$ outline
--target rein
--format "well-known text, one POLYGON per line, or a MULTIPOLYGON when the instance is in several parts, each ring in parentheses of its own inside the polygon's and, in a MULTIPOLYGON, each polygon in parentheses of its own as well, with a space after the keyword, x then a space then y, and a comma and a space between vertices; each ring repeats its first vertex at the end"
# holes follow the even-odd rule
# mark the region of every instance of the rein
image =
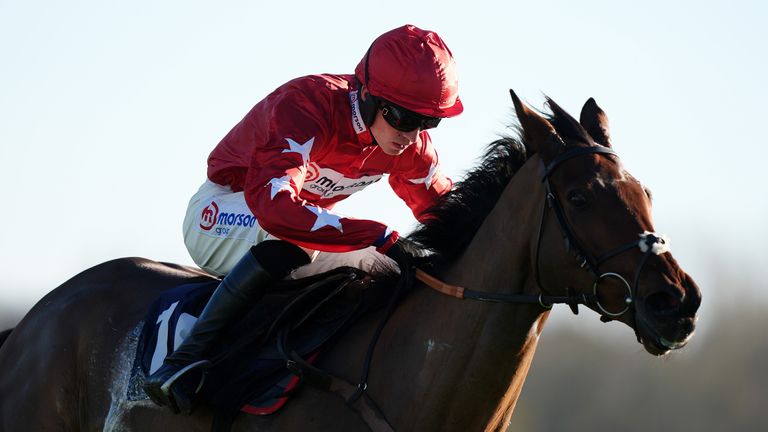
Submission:
POLYGON ((584 294, 568 293, 564 296, 545 295, 542 293, 538 295, 512 294, 486 292, 468 289, 463 287, 449 284, 442 281, 420 269, 416 269, 415 276, 417 279, 431 288, 443 294, 463 300, 468 299, 487 302, 508 303, 531 304, 538 304, 544 308, 549 309, 555 304, 568 304, 575 313, 579 313, 577 308, 579 304, 587 304, 595 299, 593 294, 584 294))

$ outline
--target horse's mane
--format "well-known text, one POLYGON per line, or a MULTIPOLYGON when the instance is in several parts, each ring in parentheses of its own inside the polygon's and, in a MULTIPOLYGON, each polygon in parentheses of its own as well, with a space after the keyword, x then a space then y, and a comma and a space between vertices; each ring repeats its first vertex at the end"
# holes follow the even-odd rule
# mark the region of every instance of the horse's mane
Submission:
POLYGON ((468 172, 464 179, 457 183, 451 191, 441 197, 436 204, 427 211, 427 220, 407 237, 435 253, 442 259, 453 259, 466 248, 486 217, 495 205, 506 185, 527 159, 525 147, 518 139, 511 137, 503 137, 488 145, 480 162, 475 168, 468 172))
MULTIPOLYGON (((488 145, 479 164, 473 169, 432 207, 427 212, 428 220, 407 237, 435 253, 440 260, 450 260, 456 258, 468 245, 487 216, 495 205, 504 189, 511 179, 531 155, 526 152, 527 146, 523 145, 521 127, 516 127, 518 137, 505 136, 488 145)), ((542 113, 562 138, 587 142, 591 141, 587 132, 579 122, 547 96, 546 102, 553 114, 542 113)))

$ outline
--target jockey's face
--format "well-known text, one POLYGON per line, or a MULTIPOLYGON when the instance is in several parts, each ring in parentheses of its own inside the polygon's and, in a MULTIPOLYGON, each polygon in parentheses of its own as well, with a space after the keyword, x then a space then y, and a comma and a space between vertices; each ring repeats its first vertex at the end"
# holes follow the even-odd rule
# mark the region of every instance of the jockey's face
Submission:
POLYGON ((420 129, 416 129, 406 132, 400 131, 392 127, 382 116, 381 108, 377 112, 374 122, 370 128, 371 133, 379 146, 386 155, 397 156, 403 153, 407 147, 418 142, 420 129))
MULTIPOLYGON (((396 156, 402 154, 407 147, 417 142, 420 129, 416 129, 406 132, 400 131, 391 126, 383 117, 381 108, 379 107, 372 125, 370 125, 370 131, 379 146, 385 154, 396 156)), ((364 100, 371 96, 364 85, 361 90, 361 96, 364 100)))

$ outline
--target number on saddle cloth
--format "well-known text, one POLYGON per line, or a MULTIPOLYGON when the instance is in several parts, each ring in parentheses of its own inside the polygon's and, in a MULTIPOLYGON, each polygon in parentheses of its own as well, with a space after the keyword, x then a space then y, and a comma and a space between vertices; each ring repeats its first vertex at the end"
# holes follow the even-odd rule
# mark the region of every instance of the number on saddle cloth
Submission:
POLYGON ((148 375, 156 371, 161 365, 166 355, 174 351, 181 344, 220 282, 213 280, 202 282, 185 284, 164 292, 151 306, 145 318, 137 352, 143 372, 148 375))

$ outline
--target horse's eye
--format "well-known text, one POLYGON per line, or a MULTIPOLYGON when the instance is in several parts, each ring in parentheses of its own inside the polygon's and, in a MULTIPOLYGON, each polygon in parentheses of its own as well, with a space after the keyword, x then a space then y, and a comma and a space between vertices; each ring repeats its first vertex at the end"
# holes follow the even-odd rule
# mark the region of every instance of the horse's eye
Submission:
POLYGON ((572 191, 567 194, 567 199, 570 204, 577 208, 582 207, 587 204, 587 199, 583 193, 579 191, 572 191))

